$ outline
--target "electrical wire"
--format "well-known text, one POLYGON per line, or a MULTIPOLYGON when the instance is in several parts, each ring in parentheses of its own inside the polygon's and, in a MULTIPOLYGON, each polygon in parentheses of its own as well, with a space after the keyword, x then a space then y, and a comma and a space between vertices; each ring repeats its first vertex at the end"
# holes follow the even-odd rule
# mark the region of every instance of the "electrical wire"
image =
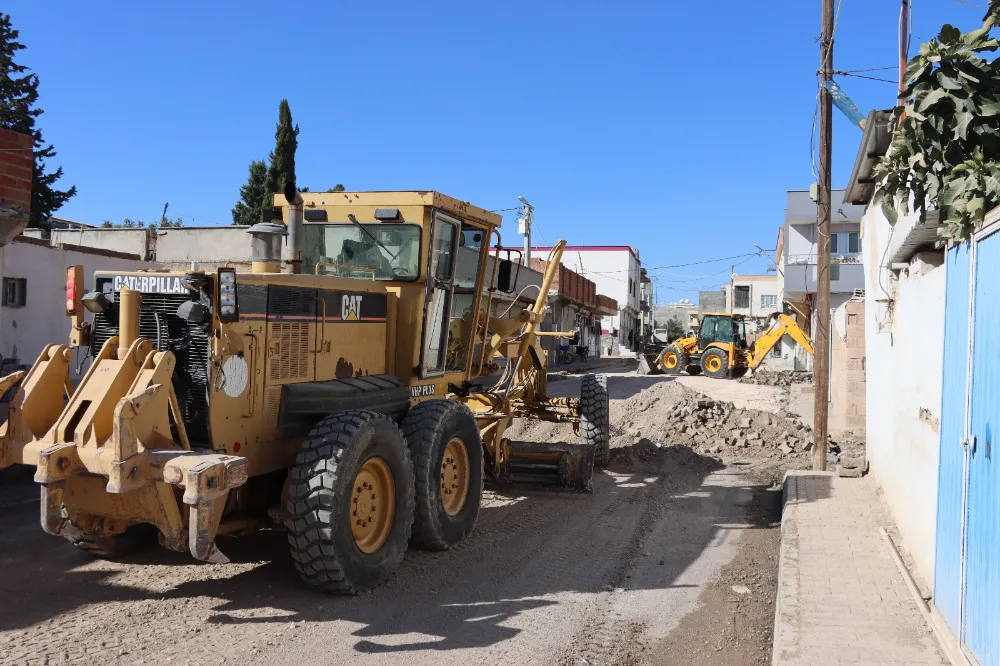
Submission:
POLYGON ((873 77, 859 74, 854 74, 844 71, 835 71, 834 73, 838 75, 849 76, 857 78, 866 79, 875 81, 886 82, 892 84, 898 84, 898 81, 894 80, 877 77, 873 77))
MULTIPOLYGON (((646 267, 647 272, 652 271, 661 271, 665 269, 679 268, 731 260, 759 256, 758 252, 748 253, 732 256, 687 263, 662 266, 646 267)), ((584 273, 589 273, 596 274, 608 277, 614 273, 630 272, 630 269, 626 269, 606 271, 600 271, 581 269, 584 273)))

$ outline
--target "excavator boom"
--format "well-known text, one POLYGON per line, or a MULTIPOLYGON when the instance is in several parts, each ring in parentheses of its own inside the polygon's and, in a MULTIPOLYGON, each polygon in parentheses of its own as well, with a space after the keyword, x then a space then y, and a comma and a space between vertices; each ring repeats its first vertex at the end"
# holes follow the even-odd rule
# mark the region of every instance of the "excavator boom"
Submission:
POLYGON ((797 343, 808 351, 811 356, 815 352, 808 337, 795 321, 786 315, 779 314, 765 333, 757 339, 752 353, 748 354, 748 364, 751 369, 756 370, 762 362, 782 337, 787 334, 797 343))

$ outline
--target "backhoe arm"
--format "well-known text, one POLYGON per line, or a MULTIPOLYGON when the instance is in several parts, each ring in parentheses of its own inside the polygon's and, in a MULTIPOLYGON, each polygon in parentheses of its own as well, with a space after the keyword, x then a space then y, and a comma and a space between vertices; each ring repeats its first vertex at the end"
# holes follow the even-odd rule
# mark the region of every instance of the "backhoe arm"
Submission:
POLYGON ((770 328, 756 341, 753 352, 749 360, 749 367, 755 370, 782 337, 787 334, 798 344, 807 350, 810 355, 814 354, 814 349, 808 337, 795 321, 786 315, 780 314, 770 328))

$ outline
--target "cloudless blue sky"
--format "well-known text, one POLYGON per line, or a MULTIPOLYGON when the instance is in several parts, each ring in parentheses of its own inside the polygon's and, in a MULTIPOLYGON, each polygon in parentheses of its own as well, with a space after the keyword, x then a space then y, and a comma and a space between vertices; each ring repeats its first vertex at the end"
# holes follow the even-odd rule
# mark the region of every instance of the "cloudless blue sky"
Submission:
MULTIPOLYGON (((813 180, 809 150, 816 91, 821 0, 573 2, 241 1, 130 3, 8 0, 5 7, 27 48, 19 57, 41 77, 42 128, 77 195, 58 215, 95 225, 106 219, 157 219, 165 201, 189 225, 227 224, 250 160, 263 158, 271 150, 279 100, 287 96, 300 131, 297 158, 298 183, 316 190, 342 182, 350 190, 435 189, 489 209, 510 208, 522 194, 536 206, 535 242, 548 244, 561 237, 574 244, 632 244, 649 268, 715 259, 774 247, 787 189, 806 189, 813 180)), ((863 69, 896 65, 899 0, 843 0, 834 49, 836 69, 863 69)), ((983 10, 951 0, 915 1, 913 50, 948 21, 966 30, 979 25, 983 10)), ((658 301, 697 297, 695 291, 728 281, 729 261, 653 272, 659 281, 658 301)), ((834 110, 834 187, 846 186, 862 132, 834 110)), ((888 83, 840 77, 840 83, 862 111, 893 106, 896 88, 888 83)), ((513 213, 504 213, 505 244, 520 244, 513 213)), ((740 273, 763 272, 766 262, 758 257, 736 267, 740 273)), ((890 70, 870 74, 895 79, 890 70)))

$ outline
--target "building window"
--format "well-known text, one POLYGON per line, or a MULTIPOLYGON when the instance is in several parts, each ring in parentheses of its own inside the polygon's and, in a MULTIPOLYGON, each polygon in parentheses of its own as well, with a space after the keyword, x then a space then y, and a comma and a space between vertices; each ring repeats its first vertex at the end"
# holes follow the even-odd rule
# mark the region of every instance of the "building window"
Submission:
POLYGON ((750 308, 750 286, 736 286, 735 289, 734 308, 750 308))
POLYGON ((2 284, 2 305, 6 307, 24 307, 26 303, 26 278, 10 278, 4 277, 2 284))
POLYGON ((761 295, 761 309, 764 310, 769 309, 773 309, 777 307, 777 295, 766 295, 761 295))
POLYGON ((860 252, 859 241, 859 233, 854 232, 848 233, 837 233, 831 234, 830 241, 830 250, 831 254, 856 254, 860 252))
POLYGON ((830 281, 840 281, 840 271, 841 265, 837 263, 832 263, 830 266, 830 281))

